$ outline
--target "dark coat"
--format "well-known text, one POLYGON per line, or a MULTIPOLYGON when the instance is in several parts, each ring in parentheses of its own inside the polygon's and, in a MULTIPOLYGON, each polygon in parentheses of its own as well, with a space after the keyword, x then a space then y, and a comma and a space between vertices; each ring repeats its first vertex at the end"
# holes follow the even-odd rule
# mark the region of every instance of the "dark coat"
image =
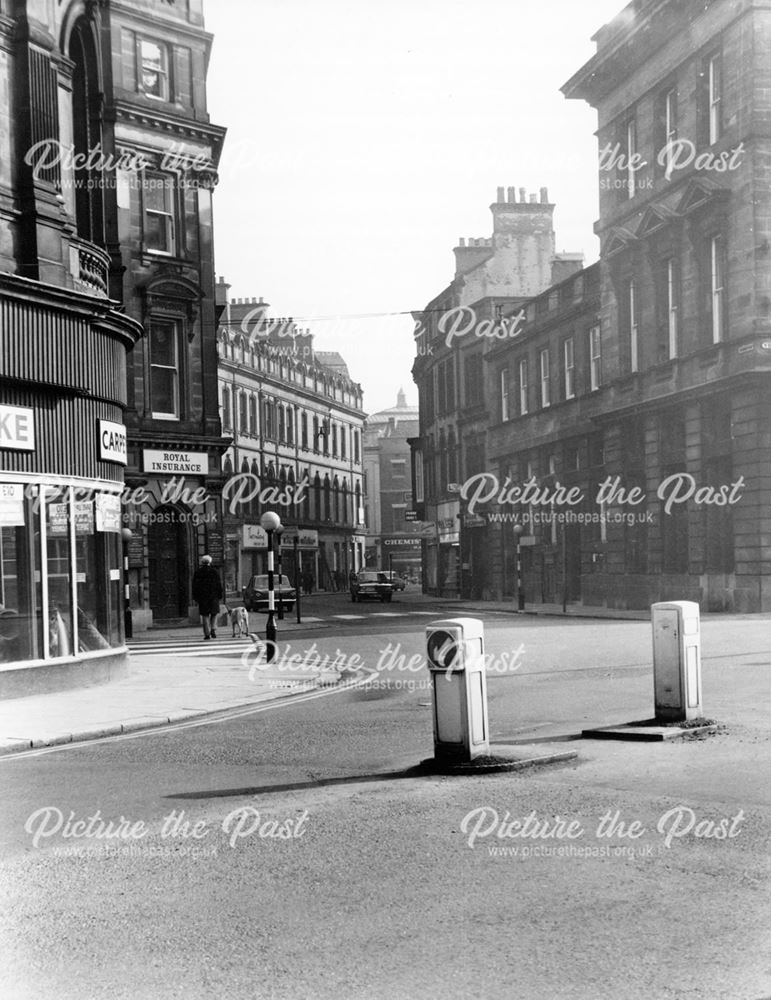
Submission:
POLYGON ((210 565, 203 565, 195 571, 192 583, 192 591, 193 599, 199 604, 199 613, 205 616, 219 614, 220 604, 223 594, 223 588, 218 572, 210 565))

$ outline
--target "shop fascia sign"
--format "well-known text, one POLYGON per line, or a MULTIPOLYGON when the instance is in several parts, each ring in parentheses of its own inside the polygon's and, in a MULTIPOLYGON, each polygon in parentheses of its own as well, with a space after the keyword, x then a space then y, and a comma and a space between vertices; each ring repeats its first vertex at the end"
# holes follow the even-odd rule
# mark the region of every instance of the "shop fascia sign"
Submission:
POLYGON ((0 449, 24 450, 35 451, 34 414, 34 409, 0 404, 0 449))
POLYGON ((10 484, 0 483, 0 527, 6 527, 23 526, 25 522, 24 517, 24 486, 20 484, 10 484))
MULTIPOLYGON (((296 538, 298 550, 318 550, 318 531, 293 528, 286 528, 281 535, 281 550, 293 550, 296 538)), ((243 525, 242 545, 244 549, 268 549, 267 532, 259 525, 243 525)))
POLYGON ((127 466, 127 453, 126 430, 124 425, 110 421, 99 419, 98 425, 99 456, 101 460, 127 466))
POLYGON ((208 455, 204 452, 193 452, 179 451, 171 449, 164 450, 143 449, 143 470, 147 473, 208 475, 208 455))

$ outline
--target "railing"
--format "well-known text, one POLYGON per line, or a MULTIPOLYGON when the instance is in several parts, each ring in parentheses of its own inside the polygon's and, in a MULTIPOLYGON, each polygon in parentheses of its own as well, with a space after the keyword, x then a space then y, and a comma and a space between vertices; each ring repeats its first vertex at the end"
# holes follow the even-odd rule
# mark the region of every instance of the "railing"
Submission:
POLYGON ((76 237, 70 237, 70 271, 77 290, 107 298, 109 294, 109 286, 108 281, 110 261, 108 255, 100 248, 94 244, 76 237))

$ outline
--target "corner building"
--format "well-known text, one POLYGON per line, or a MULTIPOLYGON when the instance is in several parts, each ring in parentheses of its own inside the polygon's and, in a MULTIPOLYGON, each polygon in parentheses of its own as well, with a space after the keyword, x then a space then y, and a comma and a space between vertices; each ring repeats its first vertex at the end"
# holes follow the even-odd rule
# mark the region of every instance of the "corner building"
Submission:
MULTIPOLYGON (((642 608, 657 600, 677 598, 699 601, 705 610, 765 611, 771 608, 769 526, 771 452, 768 437, 771 402, 771 188, 769 178, 771 159, 771 8, 745 0, 722 0, 708 4, 677 0, 637 0, 596 34, 597 54, 562 88, 568 98, 585 100, 598 110, 600 218, 596 228, 600 238, 601 412, 593 418, 603 447, 601 471, 643 491, 647 524, 610 525, 592 572, 580 574, 580 597, 584 602, 642 608)), ((588 539, 581 533, 576 561, 586 563, 588 539)))
POLYGON ((110 14, 103 5, 10 3, 0 2, 0 160, 0 697, 11 697, 104 680, 120 675, 127 668, 121 576, 121 499, 126 461, 125 424, 127 355, 144 332, 136 319, 126 314, 113 281, 115 270, 115 193, 95 168, 90 188, 61 151, 68 148, 81 152, 103 140, 109 149, 109 129, 96 97, 109 89, 109 60, 103 60, 110 14))

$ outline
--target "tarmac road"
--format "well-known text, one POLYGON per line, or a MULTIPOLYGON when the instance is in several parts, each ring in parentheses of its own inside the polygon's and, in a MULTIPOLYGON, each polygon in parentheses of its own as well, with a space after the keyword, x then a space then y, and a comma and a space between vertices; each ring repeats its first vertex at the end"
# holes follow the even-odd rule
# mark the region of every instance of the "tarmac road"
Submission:
MULTIPOLYGON (((6 789, 2 827, 2 931, 5 947, 4 997, 253 998, 404 1000, 516 997, 525 1000, 673 998, 755 1000, 771 994, 769 875, 771 646, 766 622, 704 622, 704 706, 728 728, 708 739, 661 745, 568 740, 584 722, 639 717, 650 711, 650 624, 489 618, 486 649, 498 656, 525 646, 514 671, 489 676, 492 739, 509 740, 539 734, 564 740, 535 747, 579 750, 573 764, 496 776, 376 778, 378 773, 404 771, 431 752, 431 719, 425 670, 380 672, 383 685, 261 710, 243 717, 0 761, 6 789)), ((403 630, 317 639, 377 662, 389 642, 411 655, 421 652, 424 622, 403 630)))

